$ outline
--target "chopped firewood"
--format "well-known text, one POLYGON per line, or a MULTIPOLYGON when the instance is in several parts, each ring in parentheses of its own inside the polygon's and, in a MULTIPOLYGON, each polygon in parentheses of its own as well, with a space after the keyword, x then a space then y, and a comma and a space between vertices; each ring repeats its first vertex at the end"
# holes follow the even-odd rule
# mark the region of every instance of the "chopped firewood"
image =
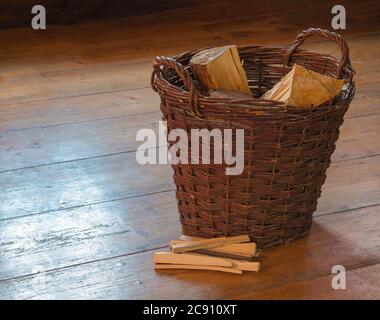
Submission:
POLYGON ((258 262, 251 262, 247 261, 235 260, 231 259, 230 261, 233 263, 233 267, 242 271, 249 271, 258 272, 260 269, 260 263, 258 262))
MULTIPOLYGON (((257 251, 254 255, 252 252, 248 254, 246 253, 242 253, 231 251, 229 249, 229 245, 226 246, 207 249, 202 249, 191 251, 191 252, 212 256, 226 258, 234 259, 247 260, 251 260, 254 256, 255 258, 257 251)), ((183 240, 171 240, 170 243, 170 248, 173 244, 182 243, 183 243, 183 240)), ((245 244, 249 244, 247 243, 241 243, 241 245, 245 244)))
POLYGON ((218 47, 200 51, 191 58, 190 65, 200 82, 208 89, 222 89, 241 92, 248 94, 250 94, 247 77, 242 65, 237 48, 234 44, 230 46, 218 47))
MULTIPOLYGON (((224 260, 232 263, 232 268, 235 268, 244 271, 251 271, 258 272, 260 268, 260 263, 258 262, 252 262, 239 260, 233 259, 222 259, 224 260)), ((193 253, 189 253, 188 256, 203 257, 207 257, 206 255, 193 253)), ((176 255, 183 255, 181 254, 173 254, 176 255)))
POLYGON ((210 97, 213 98, 234 99, 251 99, 253 95, 249 94, 235 91, 227 90, 220 89, 218 90, 211 90, 209 94, 210 97))
POLYGON ((256 244, 249 242, 250 238, 246 235, 230 237, 224 237, 208 239, 198 238, 183 235, 180 240, 171 240, 170 245, 173 252, 156 252, 153 256, 153 261, 155 269, 181 269, 206 270, 226 272, 240 274, 244 271, 251 271, 258 272, 260 268, 260 262, 246 261, 252 259, 253 255, 257 252, 256 248, 256 244), (229 253, 241 253, 235 255, 229 253), (217 251, 221 248, 221 252, 217 251), (239 257, 236 259, 232 257, 239 257))
MULTIPOLYGON (((255 243, 248 242, 250 243, 244 243, 232 244, 224 246, 213 248, 207 250, 223 253, 240 255, 244 256, 251 257, 255 256, 257 248, 255 243)), ((201 238, 199 238, 182 235, 180 238, 183 241, 191 241, 204 240, 201 238)))
POLYGON ((212 250, 216 252, 227 253, 236 254, 245 256, 252 257, 255 255, 256 251, 256 244, 254 243, 242 243, 240 244, 234 244, 213 248, 212 250))
POLYGON ((159 264, 155 263, 154 266, 155 269, 182 269, 203 270, 218 271, 237 274, 242 274, 243 271, 240 270, 235 268, 224 267, 214 266, 197 265, 193 265, 173 264, 159 264))
POLYGON ((203 249, 208 249, 227 245, 236 243, 245 242, 249 242, 250 238, 246 235, 231 237, 228 238, 224 237, 208 239, 204 239, 195 241, 185 241, 182 243, 172 245, 172 253, 178 253, 203 249))
POLYGON ((214 257, 210 257, 205 255, 198 255, 184 254, 186 253, 180 254, 176 254, 168 252, 155 252, 153 259, 154 263, 174 264, 199 265, 217 266, 226 267, 233 267, 233 262, 229 260, 221 258, 214 257))
POLYGON ((341 92, 344 82, 344 81, 309 70, 301 66, 295 64, 291 71, 280 80, 272 89, 265 93, 262 97, 264 99, 280 101, 284 102, 287 106, 300 107, 311 107, 320 105, 329 100, 341 92))
MULTIPOLYGON (((235 253, 231 253, 219 252, 218 250, 208 249, 199 249, 201 250, 196 250, 191 252, 202 254, 218 257, 225 258, 242 260, 246 260, 248 261, 252 260, 254 256, 250 255, 246 255, 235 253)), ((214 248, 217 249, 219 248, 214 248)))

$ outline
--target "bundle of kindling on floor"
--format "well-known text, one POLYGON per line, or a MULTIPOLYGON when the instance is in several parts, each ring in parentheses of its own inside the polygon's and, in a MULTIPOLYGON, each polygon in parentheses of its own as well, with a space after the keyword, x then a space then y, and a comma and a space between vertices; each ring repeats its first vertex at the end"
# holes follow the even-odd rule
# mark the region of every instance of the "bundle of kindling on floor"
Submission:
POLYGON ((171 252, 156 252, 153 257, 153 261, 155 269, 181 269, 204 270, 219 271, 237 274, 241 274, 245 271, 253 271, 258 272, 260 268, 260 263, 252 260, 257 257, 259 252, 256 247, 256 244, 251 242, 249 236, 222 237, 218 238, 206 239, 196 238, 183 235, 179 240, 172 240, 170 243, 171 252))

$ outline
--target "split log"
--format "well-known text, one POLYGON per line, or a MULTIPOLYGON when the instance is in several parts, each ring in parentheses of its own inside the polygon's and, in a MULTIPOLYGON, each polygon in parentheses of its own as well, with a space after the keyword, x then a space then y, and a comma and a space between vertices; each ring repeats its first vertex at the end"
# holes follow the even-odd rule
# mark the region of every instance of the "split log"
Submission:
MULTIPOLYGON (((231 251, 227 248, 230 246, 222 246, 224 247, 220 247, 208 249, 201 249, 192 251, 192 252, 211 256, 225 258, 243 260, 252 260, 253 257, 256 257, 256 254, 253 255, 252 253, 248 254, 244 253, 240 253, 231 251)), ((182 240, 171 240, 170 243, 170 247, 174 244, 181 243, 184 241, 182 240)), ((256 253, 258 252, 257 250, 256 253)))
MULTIPOLYGON (((251 242, 247 242, 249 243, 244 243, 232 244, 224 246, 213 248, 207 250, 218 252, 220 253, 233 254, 245 256, 251 258, 255 255, 257 251, 257 247, 255 243, 251 242)), ((200 238, 183 235, 180 236, 181 241, 192 241, 205 240, 201 238, 200 238)))
MULTIPOLYGON (((260 262, 252 262, 239 260, 233 259, 222 259, 232 263, 232 268, 234 268, 238 269, 242 271, 249 271, 258 272, 260 269, 260 262)), ((200 257, 208 257, 202 254, 190 253, 186 255, 200 257)), ((183 255, 181 254, 173 254, 176 255, 183 255)))
POLYGON ((244 272, 240 270, 235 268, 222 267, 214 266, 195 265, 191 265, 171 264, 154 264, 154 268, 157 269, 181 269, 202 270, 219 271, 224 272, 237 274, 241 274, 244 272))
POLYGON ((172 245, 172 253, 178 253, 197 250, 214 248, 237 243, 245 242, 249 242, 250 238, 246 235, 241 235, 243 236, 227 237, 213 238, 209 239, 205 239, 194 241, 185 241, 182 243, 172 245))
POLYGON ((190 65, 200 82, 208 89, 222 89, 241 92, 248 94, 250 94, 247 77, 242 65, 237 48, 234 44, 230 46, 218 47, 200 51, 191 58, 190 65))
POLYGON ((258 272, 260 269, 260 262, 252 262, 236 260, 231 259, 230 261, 233 263, 232 267, 242 271, 249 271, 258 272))
POLYGON ((300 107, 311 107, 320 105, 329 100, 341 92, 344 82, 344 81, 309 70, 301 66, 295 64, 291 71, 286 75, 270 90, 263 95, 261 99, 275 100, 284 102, 287 106, 300 107))
POLYGON ((206 255, 198 255, 184 254, 186 253, 180 254, 176 254, 168 252, 156 252, 153 257, 153 263, 173 264, 194 265, 222 266, 220 267, 233 267, 233 262, 229 260, 221 258, 205 256, 206 255))

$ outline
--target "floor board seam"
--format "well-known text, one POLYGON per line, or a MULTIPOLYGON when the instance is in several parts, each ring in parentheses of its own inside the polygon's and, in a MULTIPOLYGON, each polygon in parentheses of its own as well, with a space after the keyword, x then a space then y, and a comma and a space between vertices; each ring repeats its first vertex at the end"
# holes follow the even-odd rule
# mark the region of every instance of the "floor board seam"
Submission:
POLYGON ((3 132, 7 133, 11 132, 15 132, 40 129, 52 128, 68 126, 79 124, 81 124, 97 122, 105 121, 117 119, 124 119, 132 117, 147 115, 154 114, 160 114, 160 112, 156 111, 152 111, 150 112, 145 112, 132 114, 124 115, 119 115, 111 117, 102 118, 89 120, 75 121, 60 123, 50 125, 46 125, 30 127, 11 129, 4 130, 3 132))
POLYGON ((85 207, 89 207, 94 205, 98 205, 115 202, 120 201, 148 196, 149 196, 162 193, 174 192, 176 190, 174 189, 165 189, 167 190, 162 190, 154 192, 140 194, 136 195, 128 196, 112 199, 101 201, 84 204, 65 208, 60 208, 34 213, 22 215, 0 219, 0 223, 6 221, 22 218, 46 214, 54 213, 62 211, 69 211, 85 207))
POLYGON ((30 277, 39 274, 49 273, 74 267, 100 262, 109 260, 116 259, 129 256, 143 253, 153 251, 160 249, 166 248, 169 246, 167 245, 161 245, 163 246, 153 247, 155 248, 144 249, 140 251, 136 251, 124 254, 98 259, 96 259, 89 261, 82 262, 70 265, 68 265, 56 268, 48 269, 42 271, 13 277, 2 279, 0 279, 0 283, 15 280, 26 277, 30 277))
POLYGON ((314 218, 322 217, 332 215, 339 214, 343 214, 352 211, 364 209, 373 207, 380 206, 380 201, 379 203, 362 206, 355 208, 344 209, 342 210, 330 212, 322 214, 317 214, 319 215, 314 216, 314 218))
MULTIPOLYGON (((89 123, 98 122, 117 119, 125 119, 131 117, 148 115, 153 114, 161 115, 161 111, 146 111, 148 112, 134 113, 136 114, 119 115, 111 117, 100 118, 96 119, 92 119, 79 121, 75 121, 65 122, 49 125, 45 125, 28 127, 13 129, 8 129, 1 132, 10 132, 14 132, 30 130, 42 129, 60 127, 68 126, 72 125, 89 123)), ((345 119, 353 119, 369 117, 376 116, 380 114, 380 112, 371 112, 367 113, 354 115, 347 114, 345 119)))
MULTIPOLYGON (((67 163, 84 161, 93 159, 110 157, 125 154, 134 153, 132 152, 137 152, 137 148, 132 150, 127 150, 113 153, 98 155, 87 157, 72 159, 61 161, 53 162, 51 163, 39 164, 31 166, 22 167, 11 169, 4 170, 0 171, 0 174, 12 172, 25 170, 34 169, 42 167, 58 165, 67 163)), ((377 154, 368 155, 346 159, 336 160, 331 161, 331 164, 357 160, 375 157, 380 156, 380 154, 376 153, 377 154)), ((158 146, 154 149, 158 149, 162 147, 158 146)))
MULTIPOLYGON (((1 219, 0 218, 0 222, 14 219, 23 218, 31 216, 45 214, 62 211, 68 210, 72 210, 83 207, 94 205, 96 205, 118 201, 127 200, 127 199, 140 197, 152 195, 160 193, 170 192, 174 192, 175 188, 171 189, 168 189, 155 192, 145 193, 137 195, 117 198, 97 202, 93 202, 75 206, 64 208, 60 208, 34 213, 23 215, 1 219)), ((332 214, 336 214, 343 213, 354 210, 365 208, 379 205, 380 203, 375 203, 377 204, 372 204, 367 206, 363 206, 355 208, 341 210, 323 214, 317 216, 326 216, 332 214)), ((368 156, 342 160, 331 162, 336 163, 345 162, 351 160, 356 160, 374 157, 380 156, 380 154, 375 154, 377 155, 372 155, 368 156)), ((2 171, 0 174, 6 172, 10 172, 8 171, 2 171)), ((11 172, 16 170, 10 170, 11 172)), ((66 162, 71 162, 70 160, 66 162)), ((129 151, 132 152, 134 151, 129 151)), ((118 153, 121 154, 123 153, 118 153)), ((91 159, 93 158, 88 158, 91 159)), ((30 168, 25 168, 28 169, 30 168)))
POLYGON ((0 174, 5 173, 17 171, 27 170, 30 169, 34 169, 42 167, 58 165, 67 163, 84 161, 94 159, 101 158, 105 158, 119 155, 132 153, 137 151, 137 149, 133 149, 135 150, 129 150, 112 153, 93 156, 80 158, 73 159, 49 163, 23 167, 12 169, 0 171, 0 174))
MULTIPOLYGON (((56 268, 49 269, 39 272, 32 273, 3 279, 0 279, 0 284, 4 282, 8 282, 24 278, 32 277, 38 274, 42 274, 53 273, 57 271, 73 268, 79 267, 85 265, 106 261, 140 254, 157 250, 167 248, 169 245, 164 245, 156 247, 128 253, 109 257, 87 261, 70 265, 68 265, 56 268)), ((346 269, 346 272, 374 266, 380 264, 380 260, 376 260, 378 261, 371 262, 364 264, 355 265, 346 269)), ((305 279, 296 280, 295 282, 301 282, 307 280, 315 279, 331 275, 331 273, 320 273, 309 277, 305 279)), ((278 285, 276 284, 272 286, 271 285, 263 288, 259 289, 259 291, 267 289, 278 285)), ((294 282, 294 280, 284 282, 282 285, 285 285, 289 283, 294 282)))
MULTIPOLYGON (((289 284, 295 283, 301 283, 305 281, 309 281, 329 276, 333 276, 335 274, 329 273, 324 273, 320 272, 320 273, 313 275, 307 276, 303 279, 293 280, 295 279, 287 280, 280 284, 276 283, 274 284, 270 284, 257 289, 257 293, 263 292, 266 290, 277 287, 278 288, 280 288, 289 284)), ((380 264, 380 260, 372 262, 370 262, 367 264, 353 266, 349 268, 345 268, 346 273, 352 271, 358 270, 375 266, 380 264)), ((222 297, 221 299, 228 299, 223 297, 222 297)))
POLYGON ((118 90, 102 91, 91 93, 82 94, 76 95, 71 95, 44 99, 34 100, 23 101, 11 103, 1 103, 0 101, 0 108, 4 106, 13 106, 23 104, 37 103, 41 102, 50 101, 61 100, 66 99, 83 97, 99 95, 104 94, 118 93, 145 89, 152 88, 149 86, 145 86, 141 87, 129 88, 118 90))

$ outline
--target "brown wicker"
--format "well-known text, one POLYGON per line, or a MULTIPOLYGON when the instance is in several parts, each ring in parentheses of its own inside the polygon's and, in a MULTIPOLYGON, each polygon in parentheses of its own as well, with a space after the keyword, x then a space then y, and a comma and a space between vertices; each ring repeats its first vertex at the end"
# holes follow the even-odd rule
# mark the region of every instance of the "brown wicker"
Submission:
POLYGON ((243 173, 235 176, 225 174, 225 165, 205 164, 181 164, 173 165, 180 218, 184 234, 201 237, 214 237, 247 234, 262 248, 288 243, 307 234, 312 223, 312 219, 326 174, 344 116, 354 95, 355 88, 347 44, 337 33, 311 27, 298 35, 294 43, 290 47, 270 46, 250 46, 238 47, 248 77, 251 90, 255 98, 235 100, 207 97, 189 68, 189 60, 198 50, 187 52, 172 58, 156 57, 152 79, 152 87, 160 94, 163 119, 167 121, 168 131, 180 127, 188 132, 193 128, 245 129, 245 164, 243 173), (347 85, 341 95, 320 106, 309 109, 285 107, 283 103, 258 98, 286 74, 294 62, 314 71, 344 79, 347 85), (342 56, 339 62, 331 56, 298 49, 305 39, 314 35, 333 41, 340 47, 342 56))

